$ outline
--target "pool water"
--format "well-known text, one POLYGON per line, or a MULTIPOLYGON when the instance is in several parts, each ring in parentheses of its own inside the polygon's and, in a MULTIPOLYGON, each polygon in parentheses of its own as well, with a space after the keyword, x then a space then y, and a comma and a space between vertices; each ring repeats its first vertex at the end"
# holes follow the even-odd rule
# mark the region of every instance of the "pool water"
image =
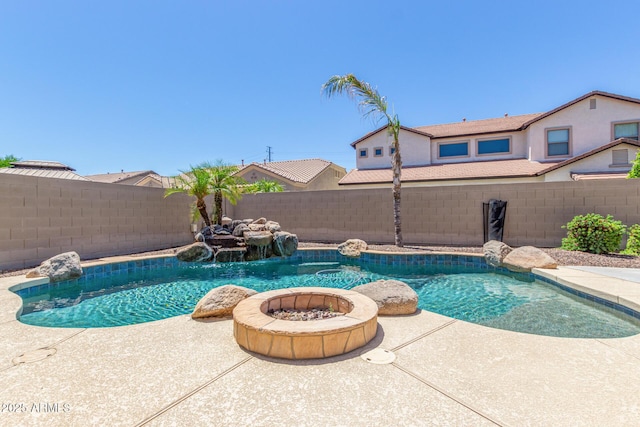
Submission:
POLYGON ((30 325, 85 328, 121 326, 158 320, 192 312, 197 302, 211 289, 228 284, 243 286, 260 292, 291 287, 318 286, 349 289, 357 285, 381 279, 396 279, 405 282, 417 292, 419 297, 418 308, 454 318, 491 327, 535 334, 564 337, 607 338, 628 336, 640 333, 640 320, 565 292, 554 286, 522 275, 462 266, 415 266, 361 265, 356 262, 304 262, 288 260, 266 260, 248 263, 212 264, 143 271, 82 282, 70 282, 53 287, 47 287, 35 294, 26 289, 17 292, 23 299, 23 312, 19 321, 30 325))

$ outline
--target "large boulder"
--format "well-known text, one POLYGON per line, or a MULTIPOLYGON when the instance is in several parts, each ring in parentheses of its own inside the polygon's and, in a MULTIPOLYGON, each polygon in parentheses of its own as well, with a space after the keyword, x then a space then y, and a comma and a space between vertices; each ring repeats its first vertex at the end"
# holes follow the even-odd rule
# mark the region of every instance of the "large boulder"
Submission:
POLYGON ((280 231, 281 231, 281 227, 279 223, 274 221, 267 221, 264 225, 265 229, 270 232, 273 233, 280 231))
POLYGON ((234 309, 239 302, 248 297, 257 293, 256 291, 243 287, 232 285, 224 285, 213 289, 204 296, 197 304, 191 316, 194 319, 200 318, 217 317, 230 317, 234 309))
POLYGON ((284 231, 276 231, 273 235, 273 251, 274 255, 279 256, 290 256, 294 254, 297 249, 298 245, 298 240, 297 235, 284 231))
POLYGON ((262 225, 266 224, 267 220, 266 218, 262 217, 252 222, 254 224, 262 224, 262 225))
POLYGON ((214 254, 212 249, 205 243, 201 242, 197 242, 180 250, 176 253, 176 257, 179 261, 188 262, 202 262, 209 261, 213 258, 214 254))
POLYGON ((341 255, 351 257, 359 257, 362 251, 366 250, 369 247, 365 241, 358 239, 349 239, 338 246, 338 251, 341 255))
POLYGON ((246 224, 241 222, 235 226, 232 233, 234 237, 243 237, 244 233, 250 231, 249 226, 246 224))
POLYGON ((395 280, 379 280, 377 281, 354 287, 352 290, 360 293, 374 300, 378 306, 378 315, 403 315, 415 313, 417 309, 418 297, 417 293, 409 286, 403 282, 395 280))
POLYGON ((518 272, 530 272, 532 268, 538 268, 553 269, 557 268, 557 262, 550 256, 541 250, 531 246, 524 246, 512 250, 502 261, 502 265, 511 271, 518 272))
POLYGON ((41 263, 40 266, 28 273, 26 277, 48 277, 51 283, 79 278, 82 274, 82 268, 80 264, 80 257, 75 251, 60 254, 46 260, 41 263))
POLYGON ((273 236, 270 232, 266 231, 248 231, 243 234, 245 241, 246 246, 270 246, 273 240, 273 236))
POLYGON ((215 262, 223 263, 224 262, 241 262, 245 260, 246 247, 236 247, 234 248, 222 248, 217 251, 214 258, 215 262))
POLYGON ((484 244, 483 247, 484 256, 487 263, 491 266, 496 267, 501 267, 503 260, 513 249, 509 246, 502 242, 494 240, 491 240, 484 244))
POLYGON ((252 231, 260 232, 261 231, 267 231, 265 224, 259 223, 253 223, 248 225, 249 230, 252 231))

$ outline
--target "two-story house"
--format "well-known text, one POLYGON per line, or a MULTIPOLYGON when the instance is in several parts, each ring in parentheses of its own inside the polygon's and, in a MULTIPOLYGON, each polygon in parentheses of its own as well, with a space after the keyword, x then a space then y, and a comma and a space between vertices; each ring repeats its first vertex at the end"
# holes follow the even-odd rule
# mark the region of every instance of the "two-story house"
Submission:
MULTIPOLYGON (((547 112, 470 121, 410 128, 402 126, 399 137, 402 162, 402 185, 418 186, 557 181, 597 178, 624 178, 629 170, 639 148, 640 99, 627 97, 599 91, 594 91, 547 112)), ((356 150, 356 167, 338 182, 342 187, 388 187, 392 181, 391 164, 392 140, 383 127, 364 136, 351 144, 356 150)))

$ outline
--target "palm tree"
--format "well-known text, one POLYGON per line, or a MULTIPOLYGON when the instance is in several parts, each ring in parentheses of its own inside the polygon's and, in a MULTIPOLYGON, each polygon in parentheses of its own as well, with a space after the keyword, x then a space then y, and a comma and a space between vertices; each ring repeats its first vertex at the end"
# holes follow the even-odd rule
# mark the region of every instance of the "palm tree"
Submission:
POLYGON ((175 186, 165 190, 165 197, 177 193, 186 193, 190 196, 196 197, 196 207, 207 226, 211 225, 204 198, 212 193, 210 185, 211 177, 211 164, 205 163, 196 166, 191 166, 190 170, 185 172, 181 171, 181 175, 174 177, 175 181, 175 186))
POLYGON ((214 196, 214 224, 221 224, 222 216, 222 203, 224 197, 232 204, 235 205, 242 196, 243 186, 247 183, 240 177, 234 175, 239 170, 237 166, 229 165, 219 161, 215 165, 210 167, 209 171, 210 175, 210 188, 211 192, 214 196))
POLYGON ((271 181, 264 178, 249 185, 244 190, 249 193, 258 193, 279 192, 283 192, 284 190, 281 184, 275 181, 271 181))
POLYGON ((322 87, 322 92, 328 97, 344 93, 351 99, 359 99, 359 108, 364 117, 371 117, 376 121, 383 118, 387 120, 387 133, 393 137, 392 171, 393 175, 393 201, 395 244, 399 247, 403 246, 400 211, 401 197, 401 169, 402 165, 400 152, 399 139, 400 123, 397 115, 391 115, 387 110, 387 102, 385 97, 380 95, 369 83, 358 80, 352 73, 341 76, 337 75, 331 77, 322 87))

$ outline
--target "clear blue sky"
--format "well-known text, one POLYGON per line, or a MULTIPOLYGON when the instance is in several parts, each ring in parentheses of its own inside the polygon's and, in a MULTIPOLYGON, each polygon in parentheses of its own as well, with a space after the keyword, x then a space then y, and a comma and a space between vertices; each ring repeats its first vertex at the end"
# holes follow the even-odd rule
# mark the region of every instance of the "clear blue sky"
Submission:
POLYGON ((272 146, 274 161, 322 157, 350 169, 355 166, 355 154, 349 143, 379 126, 361 118, 354 103, 345 98, 326 99, 320 96, 320 87, 331 75, 351 73, 377 87, 390 101, 404 126, 424 125, 546 111, 595 89, 640 98, 640 36, 636 23, 640 10, 639 1, 454 1, 204 1, 39 1, 19 0, 0 3, 0 157, 11 153, 21 158, 60 161, 85 174, 151 169, 168 176, 202 161, 249 162, 266 159, 266 146, 272 146))

